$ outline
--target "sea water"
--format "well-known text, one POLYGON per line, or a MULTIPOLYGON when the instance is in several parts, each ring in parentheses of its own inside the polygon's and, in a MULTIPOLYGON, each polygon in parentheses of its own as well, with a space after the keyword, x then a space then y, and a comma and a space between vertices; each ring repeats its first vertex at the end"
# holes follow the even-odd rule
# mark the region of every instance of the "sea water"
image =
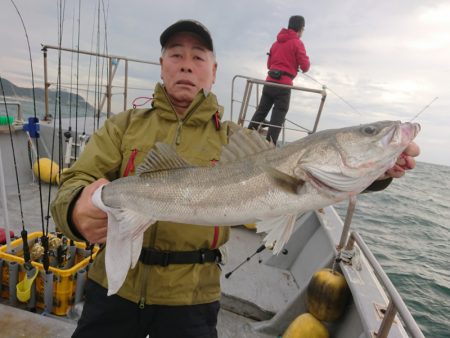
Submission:
MULTIPOLYGON (((450 167, 418 162, 416 168, 400 179, 396 179, 385 191, 363 194, 358 196, 356 208, 352 223, 352 229, 360 233, 399 292, 426 337, 435 338, 450 338, 450 171, 450 167)), ((345 217, 347 204, 341 203, 336 208, 341 217, 345 217)))

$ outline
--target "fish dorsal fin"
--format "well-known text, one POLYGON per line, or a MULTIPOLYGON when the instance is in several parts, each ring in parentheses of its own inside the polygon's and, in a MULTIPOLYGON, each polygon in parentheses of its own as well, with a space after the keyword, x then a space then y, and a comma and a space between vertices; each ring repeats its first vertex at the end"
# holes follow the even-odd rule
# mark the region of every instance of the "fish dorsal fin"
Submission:
POLYGON ((235 161, 246 158, 249 156, 265 151, 275 148, 274 144, 269 142, 260 135, 257 131, 248 129, 240 128, 231 129, 231 133, 229 137, 229 142, 227 145, 223 146, 220 160, 218 164, 235 161))
POLYGON ((141 175, 152 172, 165 170, 186 168, 193 167, 192 165, 187 162, 177 154, 175 148, 168 144, 157 142, 153 148, 149 152, 146 157, 138 167, 136 170, 136 175, 141 175))

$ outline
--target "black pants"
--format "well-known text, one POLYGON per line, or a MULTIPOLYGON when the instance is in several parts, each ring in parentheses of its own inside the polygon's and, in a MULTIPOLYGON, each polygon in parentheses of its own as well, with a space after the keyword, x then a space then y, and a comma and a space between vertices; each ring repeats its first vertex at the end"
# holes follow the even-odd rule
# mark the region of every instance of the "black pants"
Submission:
POLYGON ((283 88, 264 85, 261 99, 257 109, 248 127, 250 129, 258 129, 260 122, 263 122, 273 105, 270 123, 271 124, 279 127, 269 127, 266 139, 276 144, 283 124, 285 120, 285 117, 289 109, 291 90, 288 88, 283 88))
POLYGON ((107 337, 112 338, 144 337, 148 335, 152 338, 217 338, 216 326, 219 307, 219 302, 197 305, 181 306, 146 305, 142 310, 137 304, 115 295, 107 296, 107 290, 89 279, 86 284, 86 299, 82 314, 77 327, 72 337, 85 338, 107 337))

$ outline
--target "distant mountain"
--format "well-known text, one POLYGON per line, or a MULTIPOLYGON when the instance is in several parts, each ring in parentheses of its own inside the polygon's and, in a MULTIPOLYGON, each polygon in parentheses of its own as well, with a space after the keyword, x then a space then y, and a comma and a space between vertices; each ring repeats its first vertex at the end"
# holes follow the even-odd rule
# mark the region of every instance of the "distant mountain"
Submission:
MULTIPOLYGON (((12 97, 33 99, 33 92, 32 88, 28 88, 18 87, 8 80, 2 77, 3 91, 6 97, 12 97)), ((85 100, 82 96, 78 95, 61 90, 60 97, 61 95, 61 105, 70 105, 70 102, 72 102, 73 107, 77 101, 78 96, 78 105, 83 106, 86 104, 85 100)), ((35 88, 35 96, 37 101, 44 102, 44 88, 35 88)), ((49 103, 55 103, 56 99, 56 90, 49 90, 49 103)), ((93 110, 93 108, 88 102, 88 108, 93 110)), ((2 92, 0 87, 0 97, 2 92)))

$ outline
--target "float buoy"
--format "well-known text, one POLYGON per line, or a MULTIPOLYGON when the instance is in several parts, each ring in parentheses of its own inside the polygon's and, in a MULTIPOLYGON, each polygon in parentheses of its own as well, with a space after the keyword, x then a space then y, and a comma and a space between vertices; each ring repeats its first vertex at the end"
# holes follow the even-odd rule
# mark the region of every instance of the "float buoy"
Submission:
POLYGON ((244 228, 245 227, 248 229, 252 230, 256 230, 256 224, 254 223, 250 223, 252 224, 244 224, 244 228))
POLYGON ((40 178, 43 182, 50 183, 54 183, 59 170, 59 166, 54 162, 47 158, 40 158, 39 161, 39 167, 38 165, 38 161, 36 161, 33 165, 33 171, 36 177, 40 177, 40 178), (39 173, 39 169, 40 171, 40 176, 39 173))
POLYGON ((306 298, 306 305, 309 312, 318 319, 329 322, 335 320, 341 316, 346 306, 349 295, 349 289, 344 276, 339 272, 328 269, 321 269, 315 273, 308 284, 306 298))
POLYGON ((305 313, 298 316, 289 326, 281 338, 329 338, 329 334, 328 330, 324 324, 323 324, 310 313, 305 313))

